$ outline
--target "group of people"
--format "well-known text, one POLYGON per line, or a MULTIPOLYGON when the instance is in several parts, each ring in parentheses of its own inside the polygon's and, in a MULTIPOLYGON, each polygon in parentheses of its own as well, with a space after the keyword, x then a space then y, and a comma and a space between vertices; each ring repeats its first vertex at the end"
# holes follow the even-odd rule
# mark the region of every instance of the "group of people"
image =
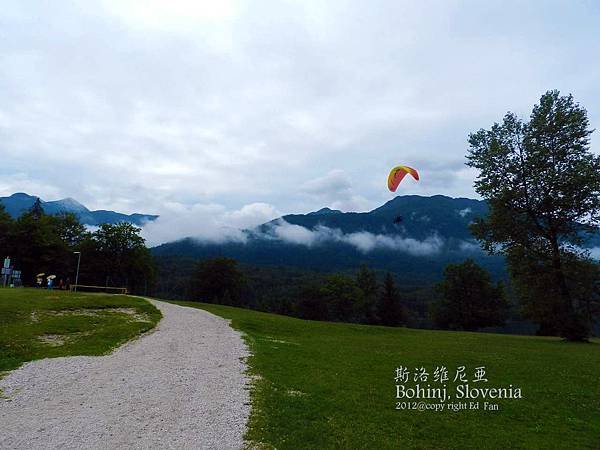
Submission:
MULTIPOLYGON (((61 290, 70 290, 71 281, 68 276, 64 281, 61 277, 55 287, 54 281, 55 283, 55 277, 49 275, 46 279, 46 285, 47 289, 51 290, 55 288, 61 290)), ((43 288, 43 277, 38 276, 36 279, 36 284, 38 288, 43 288)))

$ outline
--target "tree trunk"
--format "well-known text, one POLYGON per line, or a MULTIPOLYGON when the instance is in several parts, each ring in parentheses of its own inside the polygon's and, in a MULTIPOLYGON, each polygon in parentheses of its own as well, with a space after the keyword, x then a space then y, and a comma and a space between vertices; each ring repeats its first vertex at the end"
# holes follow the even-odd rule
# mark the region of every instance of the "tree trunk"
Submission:
POLYGON ((561 336, 569 340, 578 341, 583 341, 587 340, 589 333, 585 321, 582 316, 577 299, 573 299, 566 281, 558 240, 554 235, 551 241, 552 249, 552 262, 554 274, 563 304, 564 317, 560 319, 561 336))

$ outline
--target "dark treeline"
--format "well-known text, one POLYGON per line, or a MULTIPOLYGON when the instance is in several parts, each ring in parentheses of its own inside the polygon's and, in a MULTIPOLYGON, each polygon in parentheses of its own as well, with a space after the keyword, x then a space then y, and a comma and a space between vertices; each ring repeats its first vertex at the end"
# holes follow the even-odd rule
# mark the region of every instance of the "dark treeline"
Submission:
POLYGON ((502 284, 493 284, 490 275, 472 261, 449 266, 444 280, 437 284, 417 284, 408 277, 373 270, 365 265, 353 272, 329 273, 286 267, 241 265, 231 258, 220 257, 197 261, 186 258, 171 257, 158 260, 158 276, 156 295, 163 298, 182 299, 242 307, 307 319, 422 328, 435 328, 467 330, 504 326, 507 320, 511 322, 522 320, 507 298, 502 284), (468 295, 459 295, 468 291, 468 295))
POLYGON ((180 299, 226 304, 308 319, 374 324, 405 325, 417 327, 429 326, 428 305, 433 289, 431 285, 412 285, 403 283, 402 288, 394 275, 374 271, 364 265, 356 271, 340 273, 322 272, 286 266, 262 266, 238 264, 234 259, 221 257, 199 261, 187 258, 170 257, 158 259, 158 277, 156 287, 156 295, 163 298, 180 299))
MULTIPOLYGON (((557 325, 551 329, 530 318, 529 310, 532 300, 521 297, 514 281, 510 279, 494 282, 489 273, 471 259, 448 265, 441 281, 434 283, 418 283, 402 275, 375 271, 364 265, 357 270, 341 273, 321 272, 285 266, 259 266, 238 264, 233 258, 221 257, 199 260, 177 257, 165 257, 157 259, 158 273, 155 294, 159 298, 189 300, 230 305, 307 319, 407 327, 474 331, 479 330, 509 333, 559 335, 557 325)), ((590 306, 590 321, 596 315, 590 306)), ((590 303, 597 297, 589 296, 590 303)))
POLYGON ((406 325, 408 321, 408 313, 401 299, 400 291, 392 275, 387 274, 383 283, 378 280, 376 273, 364 265, 355 274, 333 273, 328 274, 281 269, 248 267, 240 268, 235 260, 228 258, 215 258, 198 262, 192 271, 186 295, 187 299, 251 308, 313 320, 335 321, 374 324, 383 324, 393 326, 406 325))
MULTIPOLYGON (((130 293, 145 293, 151 288, 155 278, 155 266, 151 255, 139 233, 140 229, 129 223, 103 224, 95 231, 88 231, 72 213, 63 213, 56 215, 46 215, 38 199, 31 209, 16 219, 11 218, 0 204, 0 256, 11 256, 11 264, 17 270, 22 270, 21 281, 26 286, 36 286, 36 274, 56 275, 54 286, 57 287, 75 283, 77 265, 79 252, 81 256, 79 283, 87 285, 127 287, 130 293)), ((45 286, 46 280, 44 276, 43 281, 45 286)))

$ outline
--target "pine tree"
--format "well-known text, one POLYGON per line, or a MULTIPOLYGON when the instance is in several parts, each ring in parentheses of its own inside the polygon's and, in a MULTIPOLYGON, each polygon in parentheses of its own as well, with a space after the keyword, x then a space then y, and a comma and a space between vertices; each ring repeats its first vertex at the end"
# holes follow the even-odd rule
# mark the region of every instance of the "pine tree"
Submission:
POLYGON ((389 271, 385 277, 378 305, 378 315, 380 323, 387 326, 398 326, 404 323, 406 319, 400 300, 400 296, 393 277, 389 271))
POLYGON ((39 198, 36 198, 35 202, 29 210, 28 212, 32 218, 37 219, 39 219, 45 215, 45 213, 43 207, 39 198))

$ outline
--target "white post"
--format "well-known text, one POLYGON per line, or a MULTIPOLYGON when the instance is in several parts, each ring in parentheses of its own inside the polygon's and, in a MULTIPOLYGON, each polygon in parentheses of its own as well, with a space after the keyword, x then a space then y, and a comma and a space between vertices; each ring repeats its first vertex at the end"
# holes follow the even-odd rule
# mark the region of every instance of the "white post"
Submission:
POLYGON ((73 253, 78 255, 78 260, 76 273, 76 277, 74 291, 78 290, 77 289, 79 273, 80 266, 81 252, 75 252, 73 253))

